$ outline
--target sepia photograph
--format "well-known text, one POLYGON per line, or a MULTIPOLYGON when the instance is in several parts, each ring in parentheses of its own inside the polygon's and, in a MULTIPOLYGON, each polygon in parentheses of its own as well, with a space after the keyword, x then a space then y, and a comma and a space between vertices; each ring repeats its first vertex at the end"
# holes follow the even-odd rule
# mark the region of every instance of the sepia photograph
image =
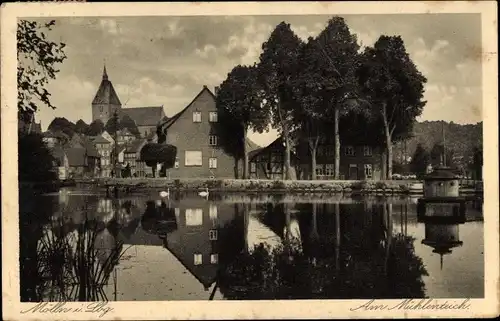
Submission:
POLYGON ((3 292, 11 304, 8 317, 18 319, 198 318, 393 317, 498 315, 498 139, 497 68, 495 3, 486 1, 476 5, 449 3, 379 4, 243 3, 241 8, 234 3, 164 4, 51 4, 2 7, 2 231, 3 257, 10 256, 3 292), (228 300, 242 304, 225 307, 228 300))

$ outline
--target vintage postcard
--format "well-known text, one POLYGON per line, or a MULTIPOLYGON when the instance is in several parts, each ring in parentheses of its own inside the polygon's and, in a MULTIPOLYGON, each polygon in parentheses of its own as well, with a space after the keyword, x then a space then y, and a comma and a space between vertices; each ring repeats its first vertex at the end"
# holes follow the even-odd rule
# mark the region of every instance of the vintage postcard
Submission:
POLYGON ((376 2, 91 3, 12 3, 1 6, 1 104, 3 317, 7 320, 301 319, 352 318, 494 317, 499 315, 499 244, 497 24, 495 2, 376 2))

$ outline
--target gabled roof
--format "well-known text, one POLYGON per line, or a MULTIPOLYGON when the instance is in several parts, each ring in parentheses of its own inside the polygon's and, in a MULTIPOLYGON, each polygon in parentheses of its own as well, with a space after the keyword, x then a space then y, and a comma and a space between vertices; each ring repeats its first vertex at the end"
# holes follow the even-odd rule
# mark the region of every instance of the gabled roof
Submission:
POLYGON ((163 129, 167 129, 188 109, 198 98, 203 92, 208 91, 208 92, 214 99, 215 101, 216 97, 212 92, 207 86, 203 86, 202 90, 198 93, 190 103, 183 109, 172 117, 164 121, 159 124, 163 129))
POLYGON ((97 137, 93 140, 94 144, 102 144, 107 143, 109 144, 112 143, 100 135, 99 136, 95 136, 97 137))
POLYGON ((163 108, 163 106, 155 106, 153 107, 145 107, 123 108, 121 109, 122 113, 127 115, 134 120, 137 126, 156 126, 162 120, 165 115, 163 108))
POLYGON ((97 92, 91 104, 103 104, 122 105, 115 90, 112 84, 108 79, 107 73, 106 71, 106 67, 104 67, 102 80, 97 92))
POLYGON ((67 148, 65 152, 68 158, 69 166, 77 167, 80 166, 85 166, 85 162, 86 150, 83 148, 67 148))

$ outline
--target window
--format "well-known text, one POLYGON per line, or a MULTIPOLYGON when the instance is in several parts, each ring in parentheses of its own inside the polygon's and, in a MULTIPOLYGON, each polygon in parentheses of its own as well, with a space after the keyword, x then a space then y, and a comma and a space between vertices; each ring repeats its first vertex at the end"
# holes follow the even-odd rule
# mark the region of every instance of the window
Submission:
POLYGON ((371 146, 364 146, 363 151, 364 156, 372 156, 372 150, 371 146))
POLYGON ((255 162, 251 162, 250 165, 250 171, 251 173, 255 173, 256 171, 256 164, 255 162))
POLYGON ((320 145, 317 149, 317 156, 322 156, 324 151, 324 148, 321 146, 320 145))
POLYGON ((345 149, 345 154, 348 156, 355 156, 355 150, 353 146, 346 146, 345 149))
POLYGON ((201 112, 197 111, 193 112, 193 122, 199 122, 197 123, 201 122, 201 112))
POLYGON ((316 167, 316 174, 317 176, 324 175, 324 164, 317 164, 316 167))
POLYGON ((364 166, 365 178, 370 179, 371 179, 373 175, 372 168, 372 164, 365 164, 364 166))
POLYGON ((217 230, 210 230, 209 233, 209 240, 214 241, 218 240, 217 239, 217 230))
POLYGON ((210 135, 209 138, 209 145, 213 146, 217 146, 217 136, 213 135, 210 135))
POLYGON ((202 166, 202 152, 200 151, 185 151, 185 166, 202 166))
POLYGON ((209 158, 209 168, 212 169, 216 169, 217 167, 217 158, 209 158))
POLYGON ((218 120, 218 116, 217 112, 209 112, 209 121, 212 122, 217 122, 218 120))
POLYGON ((179 168, 179 161, 177 157, 176 157, 174 165, 174 168, 179 168))
POLYGON ((334 164, 325 164, 325 175, 328 176, 333 176, 334 174, 334 164))
POLYGON ((202 209, 186 209, 185 214, 186 222, 186 226, 201 226, 203 223, 203 214, 202 209))
POLYGON ((218 254, 211 254, 210 258, 211 262, 211 264, 217 264, 218 262, 218 254))
POLYGON ((202 254, 194 254, 194 265, 201 265, 202 263, 202 254))

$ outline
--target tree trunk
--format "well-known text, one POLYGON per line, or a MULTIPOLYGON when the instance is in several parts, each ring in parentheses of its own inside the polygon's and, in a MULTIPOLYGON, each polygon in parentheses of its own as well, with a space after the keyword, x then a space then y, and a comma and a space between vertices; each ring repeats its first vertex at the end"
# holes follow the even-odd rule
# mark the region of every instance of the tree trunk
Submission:
POLYGON ((389 180, 393 179, 392 178, 392 172, 393 164, 392 159, 393 155, 392 146, 392 139, 390 134, 388 130, 386 130, 386 135, 387 155, 387 175, 386 179, 389 180))
POLYGON ((156 163, 151 167, 152 169, 153 178, 157 177, 156 176, 156 165, 157 167, 156 163))
POLYGON ((285 143, 285 155, 284 160, 285 174, 284 178, 285 180, 289 180, 290 178, 290 166, 291 168, 290 156, 291 150, 290 146, 290 142, 287 131, 285 135, 284 133, 285 143))
POLYGON ((336 106, 334 112, 334 135, 335 141, 334 148, 335 146, 334 172, 334 180, 338 180, 340 176, 340 144, 339 123, 339 110, 336 106))
POLYGON ((239 158, 235 156, 234 159, 234 174, 236 179, 239 179, 240 175, 238 174, 240 174, 239 169, 239 158))
POLYGON ((243 152, 244 158, 243 173, 243 177, 244 179, 248 179, 248 161, 247 144, 247 129, 245 125, 243 125, 243 152))
POLYGON ((316 180, 317 179, 316 170, 317 161, 316 157, 317 149, 317 137, 314 142, 310 140, 309 142, 309 146, 311 154, 311 178, 312 180, 316 180))
POLYGON ((382 116, 384 124, 385 135, 386 137, 387 159, 386 164, 388 165, 386 166, 387 172, 386 179, 391 181, 392 177, 392 156, 393 158, 392 151, 392 135, 394 128, 389 128, 390 126, 389 121, 387 115, 387 104, 383 102, 382 111, 382 116))

